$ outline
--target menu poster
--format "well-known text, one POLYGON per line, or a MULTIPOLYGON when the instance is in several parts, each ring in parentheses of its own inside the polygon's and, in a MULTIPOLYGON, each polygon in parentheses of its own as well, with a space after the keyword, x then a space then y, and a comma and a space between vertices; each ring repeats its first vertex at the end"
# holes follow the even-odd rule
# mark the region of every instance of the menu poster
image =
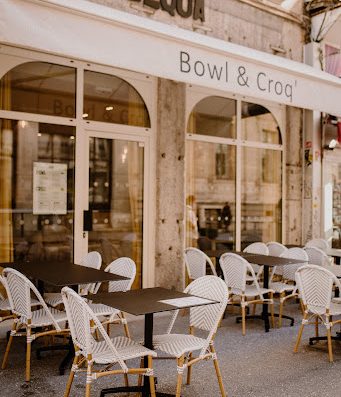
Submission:
POLYGON ((49 163, 33 162, 33 214, 39 215, 58 214, 67 214, 67 164, 49 163))

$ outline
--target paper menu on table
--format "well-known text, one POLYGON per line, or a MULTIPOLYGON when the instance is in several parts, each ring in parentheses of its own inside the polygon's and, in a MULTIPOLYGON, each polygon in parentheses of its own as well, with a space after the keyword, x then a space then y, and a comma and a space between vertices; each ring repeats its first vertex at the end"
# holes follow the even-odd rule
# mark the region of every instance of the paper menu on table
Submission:
POLYGON ((173 299, 161 300, 158 302, 163 303, 180 308, 184 307, 200 305, 212 304, 217 303, 217 302, 209 300, 204 298, 192 296, 188 297, 178 298, 173 299))

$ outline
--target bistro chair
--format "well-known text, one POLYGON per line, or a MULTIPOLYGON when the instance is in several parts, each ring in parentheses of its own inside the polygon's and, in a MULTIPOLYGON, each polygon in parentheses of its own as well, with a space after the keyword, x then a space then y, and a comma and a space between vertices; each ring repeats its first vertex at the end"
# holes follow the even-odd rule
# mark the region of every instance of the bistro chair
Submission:
MULTIPOLYGON (((247 246, 243 251, 243 252, 256 254, 269 255, 269 250, 266 244, 262 242, 256 242, 247 246)), ((262 266, 255 264, 250 264, 253 269, 256 275, 258 280, 259 280, 263 272, 263 266, 262 266)), ((252 282, 253 278, 251 274, 247 274, 247 282, 252 282)))
POLYGON ((296 343, 293 351, 297 353, 301 339, 304 326, 310 324, 315 324, 315 329, 316 337, 318 337, 318 328, 319 324, 325 325, 327 332, 329 362, 333 362, 332 341, 331 330, 334 325, 341 323, 341 319, 332 321, 332 317, 341 315, 341 303, 332 302, 332 292, 334 284, 341 291, 341 285, 338 279, 328 270, 323 267, 309 264, 301 267, 296 273, 296 280, 303 304, 304 308, 304 312, 296 343))
POLYGON ((291 248, 284 252, 280 256, 292 259, 302 260, 302 263, 297 264, 293 264, 282 266, 277 266, 282 268, 282 280, 278 281, 270 281, 269 287, 277 294, 279 294, 279 302, 280 300, 278 326, 281 327, 282 326, 282 322, 284 303, 288 300, 294 298, 298 298, 297 287, 295 281, 295 274, 298 269, 304 265, 308 263, 308 255, 303 249, 294 247, 296 248, 291 248))
POLYGON ((315 239, 309 240, 305 245, 305 247, 315 247, 320 249, 325 252, 327 252, 330 247, 329 248, 329 244, 327 240, 321 238, 317 238, 315 239))
POLYGON ((242 314, 242 334, 245 335, 246 331, 246 307, 252 304, 266 304, 270 305, 272 324, 274 326, 273 295, 273 290, 260 287, 255 273, 250 263, 242 257, 233 253, 225 253, 220 258, 220 264, 231 298, 235 297, 239 297, 242 314), (252 285, 247 284, 247 277, 248 273, 252 278, 252 285), (264 298, 264 294, 268 293, 270 294, 270 298, 264 298))
POLYGON ((307 245, 304 249, 308 256, 309 260, 309 264, 311 264, 321 266, 327 266, 331 265, 330 260, 328 256, 324 251, 319 248, 313 246, 309 247, 307 245))
MULTIPOLYGON (((136 265, 134 261, 126 256, 115 260, 106 267, 105 271, 122 276, 127 277, 127 280, 110 281, 108 284, 108 292, 124 292, 130 290, 136 275, 136 265)), ((89 303, 90 308, 92 309, 96 316, 103 316, 107 318, 101 323, 107 325, 107 332, 110 336, 110 324, 117 322, 117 321, 123 324, 126 336, 129 338, 130 336, 127 322, 124 316, 124 313, 112 307, 98 303, 89 303)), ((98 283, 94 291, 94 294, 98 292, 101 283, 98 283)))
POLYGON ((184 258, 189 279, 192 281, 198 278, 202 277, 206 275, 206 266, 208 262, 210 268, 213 275, 217 276, 216 270, 210 258, 202 251, 197 248, 189 247, 184 250, 184 258))
POLYGON ((15 316, 13 325, 7 345, 2 364, 2 369, 6 368, 7 361, 13 337, 18 336, 26 336, 26 382, 30 382, 30 373, 31 345, 33 341, 42 336, 64 335, 69 333, 69 330, 61 328, 59 324, 67 320, 66 313, 53 308, 48 308, 39 292, 29 279, 21 273, 14 269, 10 268, 5 268, 3 272, 13 315, 15 316), (31 292, 36 297, 42 307, 35 311, 31 311, 31 292))
POLYGON ((222 397, 226 396, 222 379, 214 346, 214 339, 218 326, 226 307, 228 300, 228 290, 226 285, 223 280, 215 276, 209 275, 198 278, 187 286, 184 292, 190 294, 217 301, 219 303, 190 308, 189 323, 189 334, 182 334, 172 333, 173 327, 180 310, 175 311, 172 317, 166 334, 154 336, 153 341, 154 348, 176 359, 177 361, 177 376, 176 397, 180 397, 183 373, 187 367, 187 384, 190 384, 192 367, 195 363, 212 359, 213 361, 222 397), (195 336, 194 333, 195 329, 206 332, 207 336, 206 338, 195 336), (198 351, 198 356, 194 357, 192 353, 198 351))
POLYGON ((154 397, 155 393, 154 379, 152 365, 152 358, 156 356, 156 353, 144 347, 140 344, 124 336, 116 337, 112 339, 108 336, 96 315, 90 308, 84 299, 74 291, 68 287, 62 288, 62 296, 67 315, 68 320, 75 349, 75 356, 66 387, 64 397, 69 396, 74 376, 76 372, 86 372, 86 391, 85 396, 90 397, 91 387, 92 382, 104 376, 124 374, 126 381, 128 374, 135 374, 149 376, 150 388, 150 395, 154 397), (145 357, 148 356, 148 368, 130 368, 126 365, 126 361, 132 359, 145 357), (102 337, 100 341, 95 340, 92 334, 92 324, 94 324, 102 337), (93 369, 95 364, 106 365, 97 371, 93 369), (115 364, 119 364, 117 369, 111 369, 115 364), (82 369, 85 364, 86 369, 82 369))
MULTIPOLYGON (((282 244, 277 242, 268 242, 266 244, 268 248, 270 257, 271 256, 282 256, 280 255, 285 252, 289 249, 282 244)), ((283 271, 283 267, 281 266, 277 266, 279 267, 274 266, 272 270, 271 276, 271 280, 272 279, 276 276, 280 278, 282 277, 283 271)))
MULTIPOLYGON (((96 269, 100 269, 102 261, 100 253, 96 251, 92 251, 85 255, 80 264, 82 266, 96 269)), ((45 293, 44 296, 45 302, 50 306, 55 308, 62 304, 63 302, 60 291, 56 293, 45 293)), ((79 285, 78 289, 81 295, 85 295, 90 292, 93 292, 96 287, 96 283, 89 284, 83 284, 79 285)))

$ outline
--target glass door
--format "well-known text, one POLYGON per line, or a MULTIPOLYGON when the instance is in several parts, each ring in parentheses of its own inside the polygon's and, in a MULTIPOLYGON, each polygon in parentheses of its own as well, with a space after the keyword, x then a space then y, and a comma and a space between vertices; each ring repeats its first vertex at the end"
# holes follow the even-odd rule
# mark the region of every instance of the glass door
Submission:
POLYGON ((102 254, 103 268, 116 258, 125 256, 135 260, 137 270, 133 288, 142 288, 143 229, 144 173, 144 142, 126 140, 112 134, 105 133, 102 135, 97 134, 89 136, 88 147, 89 156, 88 193, 88 210, 84 214, 84 230, 88 230, 88 251, 96 250, 102 254))

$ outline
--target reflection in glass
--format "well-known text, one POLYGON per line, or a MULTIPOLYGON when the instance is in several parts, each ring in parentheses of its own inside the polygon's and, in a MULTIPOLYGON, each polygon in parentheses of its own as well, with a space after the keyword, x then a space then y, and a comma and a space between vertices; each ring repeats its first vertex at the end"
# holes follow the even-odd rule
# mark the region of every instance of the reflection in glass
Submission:
POLYGON ((282 218, 282 152, 270 149, 250 148, 243 148, 242 153, 243 158, 248 160, 242 162, 242 188, 241 235, 242 249, 253 242, 261 241, 265 242, 282 240, 282 226, 281 222, 282 218))
POLYGON ((269 110, 262 106, 257 104, 242 102, 242 139, 250 141, 274 144, 282 144, 281 138, 280 131, 277 123, 274 117, 269 110))
POLYGON ((235 138, 236 134, 236 101, 231 99, 215 96, 211 96, 200 101, 193 109, 190 115, 187 131, 188 133, 212 136, 226 138, 235 138))
POLYGON ((76 72, 74 68, 43 62, 28 62, 14 68, 1 78, 0 87, 0 109, 66 117, 75 117, 76 89, 76 72))
POLYGON ((150 120, 147 108, 141 96, 136 89, 124 80, 118 77, 101 73, 89 71, 84 71, 84 100, 83 119, 92 120, 127 125, 145 127, 150 127, 150 120))
MULTIPOLYGON (((0 261, 31 260, 73 260, 73 219, 74 197, 74 141, 75 129, 72 127, 24 121, 15 121, 0 119, 0 261), (68 188, 63 200, 57 204, 55 194, 51 191, 44 191, 44 195, 39 195, 40 201, 34 202, 33 182, 34 178, 33 168, 38 162, 43 169, 47 165, 54 169, 53 164, 64 164, 66 171, 58 175, 59 183, 68 188), (41 207, 47 208, 42 212, 41 207)), ((54 184, 50 186, 54 190, 58 187, 54 184)), ((40 187, 35 176, 36 185, 40 187)))
POLYGON ((235 167, 236 153, 235 146, 193 141, 188 141, 186 144, 187 172, 186 177, 187 188, 186 197, 186 246, 196 246, 203 250, 219 248, 235 248, 235 167))
POLYGON ((89 251, 95 250, 100 252, 104 263, 108 264, 118 257, 126 256, 132 258, 137 266, 137 274, 132 288, 142 288, 142 253, 143 189, 144 149, 136 142, 98 138, 90 138, 89 146, 90 150, 89 181, 89 209, 93 210, 92 230, 89 234, 89 251))

